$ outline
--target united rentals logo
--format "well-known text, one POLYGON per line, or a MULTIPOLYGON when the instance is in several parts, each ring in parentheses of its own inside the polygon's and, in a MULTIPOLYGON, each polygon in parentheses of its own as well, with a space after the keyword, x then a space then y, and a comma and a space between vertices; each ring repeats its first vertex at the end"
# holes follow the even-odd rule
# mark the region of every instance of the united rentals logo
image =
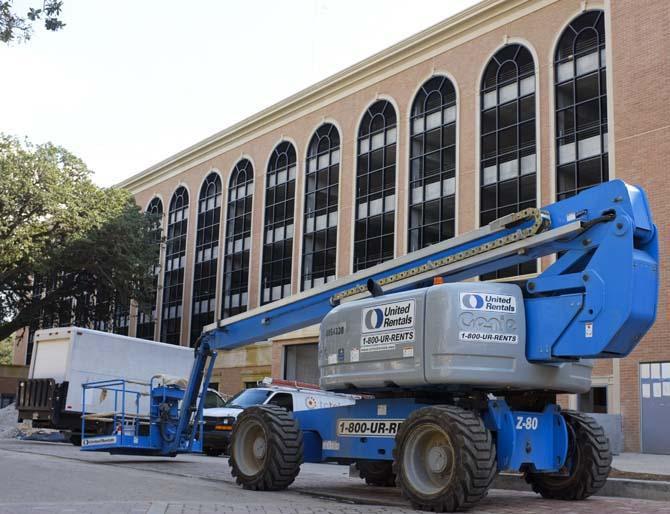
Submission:
POLYGON ((374 332, 406 328, 414 326, 415 300, 407 300, 409 301, 398 302, 367 308, 362 311, 362 332, 374 332))
POLYGON ((478 294, 470 293, 462 294, 461 298, 462 306, 467 309, 477 310, 481 309, 484 305, 484 300, 482 296, 478 294))
POLYGON ((492 312, 499 312, 516 313, 516 299, 514 296, 506 295, 478 293, 468 293, 460 293, 460 298, 461 308, 467 310, 476 310, 492 312))
POLYGON ((382 325, 384 320, 384 311, 380 308, 374 308, 367 311, 364 321, 365 327, 369 330, 375 330, 380 329, 382 325))

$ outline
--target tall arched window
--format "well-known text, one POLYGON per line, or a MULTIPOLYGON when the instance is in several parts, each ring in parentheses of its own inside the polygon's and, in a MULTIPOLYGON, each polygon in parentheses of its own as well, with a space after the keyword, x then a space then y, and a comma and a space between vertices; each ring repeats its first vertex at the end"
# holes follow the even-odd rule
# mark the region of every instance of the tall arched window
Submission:
MULTIPOLYGON (((535 63, 528 49, 518 44, 509 44, 498 51, 490 60, 485 70, 481 87, 481 153, 480 176, 480 225, 484 226, 499 217, 536 205, 535 63)), ((507 277, 535 272, 537 264, 533 261, 485 275, 484 279, 507 277)))
POLYGON ((337 129, 334 125, 327 123, 320 126, 310 140, 307 156, 306 171, 303 255, 302 289, 306 290, 334 279, 336 274, 336 259, 338 208, 338 195, 340 152, 340 137, 337 129))
POLYGON ((411 252, 452 237, 455 233, 456 111, 456 96, 454 86, 447 77, 435 76, 425 82, 417 94, 412 106, 410 126, 411 136, 410 152, 409 231, 409 251, 411 252))
POLYGON ((265 203, 265 215, 263 257, 261 282, 262 292, 261 303, 265 304, 289 296, 291 292, 292 251, 294 227, 295 187, 296 167, 296 154, 294 146, 286 141, 279 144, 273 151, 269 161, 266 180, 265 203))
POLYGON ((251 228, 253 200, 254 174, 252 163, 246 159, 242 159, 236 165, 231 174, 229 183, 225 242, 222 311, 222 318, 230 317, 247 310, 248 302, 249 267, 251 237, 251 228))
POLYGON ((183 296, 184 270, 186 258, 186 251, 189 197, 187 190, 182 186, 177 189, 173 195, 169 207, 166 247, 161 328, 161 342, 180 345, 181 324, 183 307, 183 296))
POLYGON ((358 134, 358 148, 354 250, 354 272, 370 267, 390 259, 394 257, 396 150, 397 131, 396 124, 397 117, 393 105, 385 100, 379 100, 369 107, 362 119, 358 134))
POLYGON ((195 254, 190 337, 190 343, 193 344, 201 333, 203 327, 214 322, 217 267, 218 260, 222 186, 220 176, 216 173, 210 173, 201 187, 199 198, 195 254))
POLYGON ((153 233, 153 243, 159 247, 156 256, 156 260, 153 269, 153 276, 152 301, 147 305, 140 305, 138 309, 138 319, 136 333, 136 337, 149 340, 154 340, 155 336, 155 323, 158 318, 157 313, 157 302, 158 280, 160 269, 160 247, 162 236, 162 228, 163 206, 162 201, 157 197, 152 199, 146 211, 154 218, 155 226, 153 233))
POLYGON ((561 35, 555 54, 556 150, 557 159, 556 188, 558 200, 569 197, 586 188, 608 180, 608 130, 606 86, 606 65, 604 13, 600 9, 585 12, 573 20, 561 35))

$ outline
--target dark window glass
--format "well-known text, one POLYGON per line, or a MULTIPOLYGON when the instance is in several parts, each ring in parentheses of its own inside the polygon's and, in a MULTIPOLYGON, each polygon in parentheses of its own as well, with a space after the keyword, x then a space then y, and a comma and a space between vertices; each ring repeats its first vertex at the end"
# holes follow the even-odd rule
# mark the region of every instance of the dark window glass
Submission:
POLYGON ((395 110, 390 102, 381 99, 368 108, 360 124, 358 135, 358 144, 357 183, 355 209, 354 272, 376 265, 394 257, 395 189, 395 175, 396 171, 395 160, 397 133, 395 110))
MULTIPOLYGON (((226 402, 225 407, 230 408, 245 408, 256 405, 262 405, 274 392, 273 390, 249 388, 251 389, 246 389, 240 392, 226 402)), ((252 387, 254 387, 256 383, 252 383, 252 387)))
POLYGON ((293 397, 291 393, 277 393, 266 403, 269 405, 275 405, 281 407, 290 412, 294 411, 293 410, 293 397))
MULTIPOLYGON (((157 252, 157 257, 153 269, 154 280, 153 281, 153 301, 146 305, 140 305, 138 309, 138 319, 136 333, 136 337, 149 340, 154 340, 155 336, 155 323, 158 318, 157 313, 157 301, 158 279, 160 271, 160 252, 157 252)), ((160 247, 162 236, 162 226, 163 208, 162 201, 158 198, 154 198, 150 203, 146 211, 157 219, 153 235, 153 243, 160 247)))
POLYGON ((161 341, 170 344, 180 344, 181 325, 183 306, 183 291, 187 236, 189 199, 187 190, 182 186, 175 191, 169 206, 167 232, 164 273, 163 298, 161 324, 161 341))
MULTIPOLYGON (((221 408, 225 406, 225 402, 218 394, 213 391, 207 390, 206 392, 204 409, 214 408, 221 408)), ((209 384, 209 388, 214 390, 218 390, 218 384, 210 382, 209 384)))
POLYGON ((302 289, 306 290, 335 279, 336 273, 336 255, 338 212, 338 196, 340 153, 340 137, 336 127, 331 124, 324 124, 317 129, 310 142, 307 154, 305 181, 304 234, 303 238, 302 289))
POLYGON ((558 199, 567 198, 587 188, 609 179, 607 139, 608 135, 607 114, 604 13, 598 9, 583 13, 569 24, 561 36, 556 49, 554 65, 555 70, 557 183, 558 199))
POLYGON ((193 285, 190 339, 191 346, 201 333, 203 327, 214 321, 215 307, 216 279, 218 263, 222 186, 220 177, 215 173, 211 173, 206 179, 201 188, 199 197, 194 269, 194 281, 193 285))
POLYGON ((273 151, 268 166, 266 180, 266 193, 262 272, 261 280, 262 288, 261 305, 289 296, 291 292, 291 273, 294 220, 296 165, 296 152, 292 144, 288 142, 282 142, 273 151))
MULTIPOLYGON (((535 70, 535 63, 528 49, 518 44, 510 44, 499 50, 491 59, 486 67, 481 87, 481 119, 480 206, 480 225, 483 226, 500 217, 536 205, 535 70)), ((482 279, 501 278, 536 272, 537 264, 533 261, 484 275, 482 279)))
POLYGON ((456 98, 454 86, 448 78, 436 75, 423 84, 413 103, 410 124, 411 141, 410 150, 410 168, 414 171, 410 174, 409 185, 409 251, 411 252, 455 236, 455 215, 454 211, 455 193, 456 111, 456 98))
POLYGON ((119 298, 117 297, 114 302, 114 314, 112 331, 116 334, 124 335, 128 335, 130 315, 130 302, 129 298, 119 298))
POLYGON ((251 221, 253 202, 254 172, 251 162, 245 158, 237 163, 230 177, 227 209, 224 264, 222 319, 247 311, 248 301, 249 267, 249 260, 251 240, 251 221))

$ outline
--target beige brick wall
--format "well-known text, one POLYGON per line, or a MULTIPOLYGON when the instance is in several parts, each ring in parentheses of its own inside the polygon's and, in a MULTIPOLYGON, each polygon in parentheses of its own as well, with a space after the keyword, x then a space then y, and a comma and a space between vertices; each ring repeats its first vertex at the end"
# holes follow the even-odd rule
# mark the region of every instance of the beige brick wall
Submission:
POLYGON ((272 367, 267 365, 261 366, 251 366, 222 368, 218 368, 213 372, 211 382, 218 383, 218 391, 226 395, 234 395, 245 387, 245 383, 252 382, 256 382, 268 376, 271 376, 272 367))
POLYGON ((668 221, 670 214, 668 164, 670 157, 670 53, 664 50, 670 48, 670 10, 667 2, 662 0, 646 1, 642 10, 639 3, 619 0, 612 2, 611 30, 614 37, 612 46, 614 133, 615 141, 616 177, 643 186, 648 193, 652 211, 659 230, 661 264, 660 269, 661 282, 657 322, 635 351, 620 363, 621 373, 621 411, 623 415, 626 451, 638 451, 640 447, 639 362, 670 360, 670 327, 668 299, 670 269, 666 258, 670 236, 668 221))

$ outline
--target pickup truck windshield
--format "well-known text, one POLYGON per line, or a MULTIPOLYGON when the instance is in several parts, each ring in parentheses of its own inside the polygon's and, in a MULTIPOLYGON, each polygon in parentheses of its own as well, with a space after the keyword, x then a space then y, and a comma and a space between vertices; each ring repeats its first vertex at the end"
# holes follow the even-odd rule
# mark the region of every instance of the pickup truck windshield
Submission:
POLYGON ((258 389, 247 389, 242 391, 228 401, 225 405, 225 407, 234 408, 245 408, 251 406, 263 404, 266 399, 274 392, 270 390, 258 389))

